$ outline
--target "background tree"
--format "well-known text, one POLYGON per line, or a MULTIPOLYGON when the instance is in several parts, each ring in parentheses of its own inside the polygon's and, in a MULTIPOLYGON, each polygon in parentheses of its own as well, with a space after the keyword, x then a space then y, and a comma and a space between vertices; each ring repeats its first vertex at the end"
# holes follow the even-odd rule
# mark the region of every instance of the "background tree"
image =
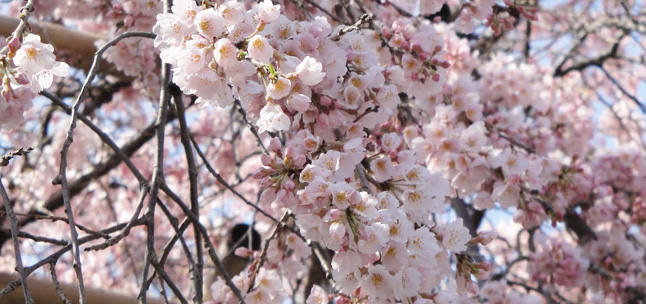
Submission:
POLYGON ((7 37, 0 52, 3 83, 0 105, 1 192, 0 267, 4 273, 0 301, 50 302, 56 296, 64 302, 107 302, 245 303, 643 303, 646 296, 646 186, 645 100, 646 10, 643 1, 524 1, 452 0, 332 1, 290 0, 253 2, 173 0, 31 0, 1 4, 0 32, 7 37), (233 256, 251 262, 240 274, 229 273, 233 256), (242 221, 262 235, 260 244, 253 229, 239 229, 242 221))

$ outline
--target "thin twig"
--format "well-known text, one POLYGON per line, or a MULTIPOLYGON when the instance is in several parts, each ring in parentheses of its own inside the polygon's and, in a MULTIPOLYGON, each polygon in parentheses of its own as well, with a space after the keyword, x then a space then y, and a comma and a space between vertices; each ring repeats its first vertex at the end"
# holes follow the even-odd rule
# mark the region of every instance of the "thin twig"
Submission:
MULTIPOLYGON (((69 224, 68 219, 64 217, 61 217, 52 215, 34 214, 29 214, 13 212, 18 216, 24 216, 33 219, 41 220, 62 221, 69 224)), ((110 237, 109 235, 90 229, 80 224, 76 223, 76 227, 80 230, 92 235, 107 239, 110 237)), ((4 211, 0 211, 0 215, 7 213, 4 211)), ((23 226, 20 222, 18 227, 23 226)))
MULTIPOLYGON (((26 4, 20 9, 20 23, 11 35, 10 38, 13 37, 17 38, 21 41, 23 40, 23 36, 29 26, 28 21, 30 15, 34 10, 34 0, 28 0, 26 4)), ((0 49, 0 54, 6 55, 10 52, 9 45, 6 45, 1 51, 0 49)))
POLYGON ((13 241, 15 258, 16 269, 19 274, 21 282, 23 286, 23 291, 26 303, 32 304, 34 301, 31 296, 28 289, 26 276, 24 268, 22 261, 22 257, 20 251, 20 242, 18 238, 18 221, 16 216, 13 211, 8 195, 2 182, 2 180, 0 177, 0 193, 2 197, 6 211, 10 220, 11 228, 11 232, 13 241))
POLYGON ((17 156, 24 156, 28 154, 29 152, 33 151, 33 147, 28 147, 26 150, 24 147, 20 147, 18 150, 10 152, 9 154, 5 155, 4 154, 0 160, 0 167, 4 167, 8 165, 10 160, 16 157, 17 156))
POLYGON ((146 185, 141 185, 140 193, 138 201, 137 207, 127 226, 118 234, 114 237, 111 237, 104 242, 100 244, 95 245, 85 248, 85 251, 102 250, 114 245, 118 243, 122 239, 129 234, 133 224, 139 217, 139 215, 143 207, 143 203, 147 192, 146 185))
POLYGON ((367 14, 363 14, 354 24, 345 28, 340 29, 338 33, 330 38, 333 41, 338 41, 341 37, 342 36, 350 32, 360 30, 360 26, 371 21, 373 17, 371 15, 367 14))
POLYGON ((98 72, 99 62, 103 53, 123 39, 130 37, 144 37, 153 38, 157 36, 151 33, 137 32, 125 33, 117 37, 108 43, 96 52, 91 68, 72 108, 70 122, 64 142, 60 154, 61 154, 59 174, 54 179, 52 183, 62 185, 63 204, 69 221, 73 256, 74 261, 73 265, 78 281, 80 303, 85 304, 86 302, 80 254, 78 243, 78 235, 74 221, 73 211, 71 205, 70 190, 66 174, 67 166, 67 155, 70 147, 74 139, 74 130, 76 126, 78 112, 81 102, 85 97, 90 88, 91 83, 98 72))
POLYGON ((599 66, 600 68, 606 76, 621 92, 635 103, 639 108, 642 112, 646 114, 646 105, 639 101, 635 95, 631 94, 602 66, 599 66))
POLYGON ((268 150, 266 148, 263 143, 261 138, 254 126, 248 120, 246 114, 246 112, 237 98, 235 101, 235 105, 238 109, 238 111, 241 116, 256 139, 258 144, 263 150, 265 154, 269 154, 268 150))
MULTIPOLYGON (((199 218, 200 214, 198 196, 198 172, 194 154, 189 136, 189 132, 185 115, 185 108, 183 101, 182 94, 178 87, 174 86, 175 90, 172 92, 173 98, 177 112, 180 129, 180 139, 184 149, 188 169, 190 193, 191 211, 199 218)), ((196 226, 194 226, 195 243, 197 263, 194 264, 194 268, 192 272, 192 279, 194 283, 195 294, 194 297, 194 302, 201 302, 203 295, 202 283, 204 262, 203 255, 203 244, 196 226)))
POLYGON ((240 304, 245 304, 244 298, 241 293, 240 289, 233 283, 221 260, 217 255, 215 247, 211 241, 205 227, 200 223, 199 219, 193 214, 188 206, 182 201, 180 197, 171 190, 165 183, 159 186, 164 192, 170 198, 175 202, 197 227, 204 240, 209 256, 215 265, 217 270, 221 274, 227 285, 238 299, 240 304))
MULTIPOLYGON (((146 216, 148 221, 147 226, 147 237, 145 258, 145 262, 142 273, 142 281, 139 295, 140 303, 145 304, 147 299, 147 286, 146 284, 148 276, 149 266, 153 261, 153 257, 157 258, 154 249, 154 237, 155 233, 154 226, 154 217, 159 188, 163 181, 163 175, 164 140, 165 134, 164 134, 166 115, 170 97, 169 90, 171 67, 169 63, 162 66, 161 79, 161 86, 158 115, 156 121, 156 134, 157 140, 155 156, 155 164, 153 170, 153 174, 151 182, 151 187, 146 216)), ((169 4, 165 1, 165 7, 169 4)))
MULTIPOLYGON (((132 146, 136 144, 138 148, 149 138, 154 129, 155 125, 150 126, 143 131, 141 136, 130 143, 124 146, 124 149, 120 149, 112 139, 90 120, 81 113, 78 114, 79 119, 84 123, 101 138, 102 141, 112 149, 115 153, 111 158, 119 159, 124 162, 143 187, 150 188, 148 182, 130 160, 128 156, 134 152, 132 146)), ((58 98, 49 92, 44 91, 40 93, 68 112, 72 112, 70 108, 58 98)), ((178 237, 176 235, 166 244, 160 263, 163 264, 167 258, 178 237)), ((146 218, 139 218, 134 222, 129 222, 120 227, 124 228, 128 225, 135 226, 139 226, 146 218)), ((180 232, 182 232, 190 225, 190 220, 187 218, 180 227, 180 232)), ((153 278, 151 278, 145 283, 147 289, 152 282, 153 278)), ((176 117, 174 116, 167 118, 166 123, 167 123, 176 117)), ((103 234, 106 239, 110 236, 103 234)))
MULTIPOLYGON (((66 253, 72 249, 72 244, 68 244, 68 245, 51 254, 45 258, 28 267, 25 267, 25 274, 28 275, 32 273, 41 267, 50 263, 55 260, 59 259, 62 255, 66 253)), ((8 294, 13 291, 18 287, 22 285, 20 277, 9 283, 7 286, 0 291, 0 298, 3 296, 8 294)), ((100 231, 103 234, 107 234, 115 232, 124 228, 128 223, 121 223, 105 229, 100 231)), ((78 239, 79 245, 99 239, 100 237, 96 235, 88 235, 78 239)), ((145 219, 139 219, 133 226, 140 226, 145 224, 145 219)))
POLYGON ((60 286, 60 283, 57 276, 56 272, 55 267, 57 260, 54 260, 50 262, 50 272, 55 289, 60 299, 66 304, 72 304, 71 302, 66 296, 64 292, 60 286))
POLYGON ((173 292, 178 299, 182 304, 188 304, 188 301, 184 298, 179 289, 169 276, 165 271, 163 268, 163 266, 159 264, 156 260, 156 256, 154 254, 151 259, 150 263, 160 276, 166 283, 173 292))
MULTIPOLYGON (((33 235, 29 233, 23 231, 19 231, 18 230, 17 235, 19 238, 30 239, 36 242, 40 242, 53 244, 54 245, 65 246, 69 244, 69 242, 62 240, 50 238, 39 236, 33 235)), ((8 234, 12 233, 10 228, 0 227, 0 231, 4 233, 8 233, 8 234)))
MULTIPOLYGON (((270 242, 275 239, 281 234, 284 229, 281 225, 276 225, 276 226, 270 237, 266 239, 263 249, 259 258, 255 264, 258 264, 254 268, 254 270, 251 276, 249 287, 247 292, 250 292, 253 288, 255 284, 255 280, 258 274, 260 269, 263 265, 268 251, 270 242)), ((290 211, 285 211, 283 215, 279 221, 279 223, 283 223, 288 217, 290 211)))
MULTIPOLYGON (((187 229, 191 222, 191 221, 187 216, 179 226, 178 231, 167 243, 164 247, 161 257, 159 260, 159 264, 165 264, 175 243, 179 240, 179 235, 183 234, 183 232, 187 229)), ((151 276, 147 282, 147 289, 152 282, 155 276, 151 276)))
POLYGON ((200 149, 198 144, 193 136, 189 136, 192 142, 196 152, 203 162, 207 169, 216 179, 216 180, 232 193, 239 198, 248 205, 252 207, 259 212, 276 223, 280 222, 274 217, 250 201, 241 194, 227 183, 224 179, 211 165, 208 161, 206 157, 200 149))
MULTIPOLYGON (((168 219, 175 232, 175 234, 178 238, 183 249, 189 264, 189 270, 195 277, 196 273, 196 263, 192 256, 191 252, 183 235, 183 231, 180 231, 177 218, 174 216, 172 214, 165 204, 158 199, 158 205, 162 211, 168 219)), ((201 302, 202 296, 198 298, 193 298, 195 303, 201 302)), ((201 285, 201 278, 200 280, 199 280, 201 285)), ((193 281, 196 282, 196 280, 193 281)))

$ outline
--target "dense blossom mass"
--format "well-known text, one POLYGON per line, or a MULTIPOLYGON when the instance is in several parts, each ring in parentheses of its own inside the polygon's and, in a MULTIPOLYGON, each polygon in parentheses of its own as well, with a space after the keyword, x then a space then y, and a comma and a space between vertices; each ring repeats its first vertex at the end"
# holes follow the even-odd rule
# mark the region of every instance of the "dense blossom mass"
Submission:
POLYGON ((601 4, 587 0, 544 2, 513 0, 271 1, 42 0, 8 8, 26 19, 61 20, 76 30, 99 33, 98 48, 116 38, 100 59, 114 68, 87 81, 78 53, 55 49, 27 27, 12 34, 0 54, 3 82, 0 100, 0 142, 5 156, 0 174, 8 192, 0 222, 14 225, 0 236, 2 270, 32 273, 33 259, 45 261, 63 281, 84 280, 87 285, 118 287, 143 297, 148 289, 183 303, 403 303, 412 304, 479 303, 641 303, 646 295, 646 161, 644 88, 646 43, 643 37, 645 7, 636 0, 601 4), (226 231, 238 221, 251 222, 264 236, 259 251, 246 244, 215 253, 214 246, 227 244, 226 231), (220 262, 234 256, 250 262, 242 271, 223 275, 220 262), (22 146, 35 148, 28 153, 10 153, 22 146), (42 219, 56 220, 46 225, 31 224, 42 219), (96 12, 99 20, 89 19, 85 12, 96 12))

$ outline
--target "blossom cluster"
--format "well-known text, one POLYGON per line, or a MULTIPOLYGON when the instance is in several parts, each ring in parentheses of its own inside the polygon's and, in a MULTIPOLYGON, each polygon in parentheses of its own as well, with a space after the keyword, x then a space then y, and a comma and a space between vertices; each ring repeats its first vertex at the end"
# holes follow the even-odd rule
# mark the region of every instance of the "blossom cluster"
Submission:
MULTIPOLYGON (((173 66, 173 80, 185 93, 197 95, 200 104, 230 107, 237 100, 261 133, 287 132, 284 145, 276 136, 269 143, 270 155, 262 155, 263 168, 254 175, 267 190, 262 193, 261 204, 279 215, 287 209, 295 215, 296 223, 304 237, 312 241, 319 241, 335 252, 332 262, 332 273, 337 290, 348 297, 386 303, 416 299, 420 304, 431 299, 423 292, 438 287, 444 279, 453 275, 448 254, 463 252, 471 237, 461 220, 443 224, 433 220, 433 214, 444 211, 451 187, 440 172, 428 171, 427 154, 416 146, 410 131, 403 132, 388 122, 395 112, 401 90, 418 100, 426 100, 440 93, 445 79, 444 72, 450 65, 443 57, 441 37, 429 22, 417 26, 404 19, 395 20, 384 38, 390 47, 402 50, 396 58, 381 58, 370 50, 381 43, 379 35, 370 31, 341 33, 340 28, 333 28, 324 17, 317 17, 311 22, 291 21, 280 13, 280 6, 266 1, 247 11, 237 2, 198 6, 191 1, 175 1, 171 13, 159 15, 154 30, 158 35, 154 44, 160 48, 162 59, 173 66), (379 65, 379 61, 400 60, 404 65, 379 65)), ((470 278, 460 284, 474 286, 470 278)))
POLYGON ((533 278, 542 284, 548 283, 561 286, 578 286, 584 274, 588 267, 588 261, 582 258, 574 246, 566 242, 553 239, 547 239, 541 244, 540 249, 530 255, 531 262, 529 271, 533 278))
MULTIPOLYGON (((612 106, 600 117, 602 136, 597 135, 597 111, 585 86, 613 75, 614 58, 601 66, 606 73, 558 72, 587 56, 572 56, 554 71, 547 66, 549 51, 539 51, 536 42, 565 28, 563 13, 537 19, 536 7, 525 1, 392 0, 388 1, 273 1, 251 2, 174 0, 170 13, 161 13, 161 0, 40 0, 35 7, 54 11, 54 16, 80 29, 104 34, 106 40, 129 31, 154 31, 157 39, 129 38, 108 49, 105 56, 128 81, 101 74, 93 89, 110 92, 97 113, 85 113, 123 148, 133 147, 128 137, 148 127, 151 102, 159 96, 159 60, 172 66, 172 81, 185 95, 173 94, 172 105, 187 104, 190 134, 206 156, 198 160, 200 221, 222 232, 232 217, 248 219, 250 207, 261 209, 253 218, 256 227, 266 228, 285 215, 261 254, 241 248, 234 253, 255 259, 253 265, 232 279, 247 303, 280 303, 293 296, 295 302, 334 303, 542 303, 558 296, 569 300, 605 296, 609 301, 626 302, 646 293, 644 253, 646 242, 645 166, 639 105, 612 89, 599 96, 622 95, 623 101, 612 106), (331 283, 320 279, 307 298, 297 298, 305 288, 300 283, 318 263, 326 266, 331 283), (495 209, 513 210, 508 223, 492 225, 505 241, 481 230, 495 209), (591 144, 609 135, 618 138, 619 147, 610 152, 591 144), (236 205, 243 198, 258 197, 257 204, 236 205), (328 251, 322 258, 312 254, 312 248, 328 251), (492 273, 494 281, 483 283, 492 273), (192 107, 195 101, 206 108, 192 107)), ((2 71, 4 88, 0 105, 0 128, 18 124, 37 92, 53 84, 53 76, 63 76, 68 67, 55 61, 51 47, 32 35, 10 40, 2 71)), ((105 202, 136 202, 138 192, 127 187, 139 183, 124 165, 90 182, 73 201, 100 210, 105 202)), ((164 150, 164 185, 176 191, 177 197, 195 199, 187 177, 187 159, 182 158, 176 112, 171 108, 165 136, 170 141, 164 150)), ((36 182, 49 182, 43 169, 31 180, 14 178, 10 186, 27 190, 15 195, 19 213, 55 194, 56 187, 33 188, 36 182)), ((69 157, 100 164, 111 155, 91 132, 80 124, 69 157)), ((51 142, 32 154, 24 167, 13 166, 5 172, 13 178, 38 159, 53 167, 59 159, 51 156, 64 138, 53 134, 51 142)), ((102 266, 124 255, 128 245, 144 239, 144 233, 136 233, 91 260, 102 266)), ((137 206, 127 203, 111 218, 90 218, 84 213, 77 216, 98 230, 114 222, 128 221, 137 206)), ((157 153, 146 143, 130 159, 145 177, 153 174, 149 161, 157 153)), ((170 276, 186 278, 182 252, 172 248, 167 266, 170 276)), ((216 303, 235 303, 239 301, 221 278, 212 287, 216 303)), ((169 221, 155 215, 156 243, 172 236, 169 221)), ((43 123, 43 136, 60 125, 62 115, 55 113, 43 123)), ((70 180, 87 172, 80 162, 67 166, 70 180)), ((134 265, 143 259, 143 252, 127 253, 134 265)), ((134 279, 115 283, 135 290, 134 279)), ((630 1, 617 14, 630 13, 630 1)), ((72 266, 58 267, 70 277, 72 266)), ((100 282, 100 270, 90 276, 100 282)), ((172 205, 171 213, 185 215, 172 205)), ((179 289, 190 289, 185 279, 179 289)), ((129 266, 111 272, 123 274, 129 266)))
POLYGON ((0 127, 7 129, 12 128, 22 122, 24 112, 30 108, 34 95, 48 88, 53 84, 54 76, 67 76, 69 67, 66 63, 57 61, 53 52, 53 46, 41 42, 40 35, 28 34, 24 37, 10 37, 6 47, 7 53, 0 58, 0 77, 2 77, 2 93, 0 97, 0 127))

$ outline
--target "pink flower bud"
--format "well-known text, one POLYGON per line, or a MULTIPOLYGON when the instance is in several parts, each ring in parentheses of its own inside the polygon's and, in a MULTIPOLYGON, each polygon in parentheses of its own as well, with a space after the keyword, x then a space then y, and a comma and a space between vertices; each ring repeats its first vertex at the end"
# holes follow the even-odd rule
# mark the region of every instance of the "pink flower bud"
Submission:
POLYGON ((381 33, 384 39, 389 40, 392 36, 392 30, 389 28, 384 26, 381 30, 381 33))
MULTIPOLYGON (((287 159, 292 160, 297 154, 297 152, 295 146, 288 146, 285 150, 285 154, 284 154, 285 159, 287 159)), ((276 139, 278 138, 273 138, 276 139)))
POLYGON ((253 251, 252 251, 245 247, 237 247, 239 248, 235 249, 234 254, 237 256, 245 258, 248 257, 253 254, 253 251))
POLYGON ((294 181, 290 180, 291 179, 286 179, 283 183, 283 188, 287 191, 289 192, 293 192, 295 185, 294 181))
POLYGON ((440 81, 440 75, 438 74, 433 74, 432 79, 433 81, 438 82, 440 81))
POLYGON ((268 178, 265 178, 260 181, 260 187, 263 188, 267 188, 272 186, 273 185, 273 181, 272 180, 268 178))
POLYGON ((479 232, 477 237, 482 245, 487 245, 493 241, 497 236, 497 234, 495 231, 489 230, 490 231, 485 231, 479 232))
POLYGON ((321 96, 321 98, 319 100, 319 104, 322 106, 327 106, 331 105, 332 101, 333 100, 326 96, 321 96))
POLYGON ((423 54, 424 52, 423 48, 421 44, 417 42, 413 42, 415 43, 411 43, 411 50, 417 53, 418 54, 423 54))
POLYGON ((272 157, 266 154, 262 154, 261 157, 261 162, 263 166, 271 166, 274 162, 272 157))
POLYGON ((343 213, 344 212, 338 209, 333 209, 329 211, 327 215, 330 219, 334 221, 337 221, 342 217, 343 213))
POLYGON ((322 128, 328 128, 330 124, 329 125, 329 120, 328 116, 323 113, 320 113, 318 116, 317 120, 318 122, 318 126, 322 128))
POLYGON ((508 30, 512 30, 514 26, 513 27, 513 22, 510 20, 506 19, 503 21, 505 29, 508 30))
POLYGON ((478 269, 478 273, 474 274, 475 277, 480 280, 485 280, 489 278, 491 274, 491 264, 488 262, 482 262, 477 265, 478 269))
POLYGON ((342 240, 345 235, 346 231, 344 224, 340 222, 333 222, 330 227, 329 229, 330 237, 335 240, 339 242, 342 240))
POLYGON ((535 212, 539 212, 543 210, 543 208, 540 203, 536 202, 537 201, 532 201, 528 203, 528 209, 535 212))
POLYGON ((349 304, 351 303, 349 299, 343 296, 337 296, 334 301, 334 303, 339 304, 349 304))
POLYGON ((8 76, 6 74, 3 78, 3 88, 1 94, 3 98, 4 98, 6 102, 10 102, 13 98, 13 91, 10 85, 10 80, 8 76))
POLYGON ((349 200, 352 205, 358 205, 361 201, 361 196, 359 192, 357 191, 353 191, 350 195, 349 200))
POLYGON ((279 154, 281 154, 282 144, 279 138, 273 137, 272 139, 271 137, 270 143, 268 149, 270 151, 279 154))
POLYGON ((513 216, 513 220, 516 222, 521 223, 526 221, 527 219, 525 212, 521 209, 517 209, 513 216))
POLYGON ((1 93, 2 96, 6 102, 11 102, 13 99, 13 93, 11 89, 11 88, 4 87, 1 93))
POLYGON ((608 266, 612 264, 612 258, 609 256, 605 258, 604 261, 603 261, 606 266, 608 266))
POLYGON ((30 81, 28 77, 23 73, 20 73, 15 76, 16 82, 22 85, 25 85, 29 83, 30 81))
POLYGON ((253 173, 252 177, 255 179, 259 179, 263 178, 267 176, 267 170, 261 169, 253 173))
POLYGON ((17 37, 13 37, 8 41, 8 45, 11 52, 16 52, 21 46, 21 41, 17 37))
POLYGON ((468 293, 473 295, 478 294, 479 290, 478 284, 472 281, 468 281, 467 283, 466 281, 466 288, 468 293))
POLYGON ((298 154, 300 155, 296 155, 292 160, 292 165, 298 168, 303 168, 305 165, 307 161, 307 158, 304 156, 306 155, 298 154))

